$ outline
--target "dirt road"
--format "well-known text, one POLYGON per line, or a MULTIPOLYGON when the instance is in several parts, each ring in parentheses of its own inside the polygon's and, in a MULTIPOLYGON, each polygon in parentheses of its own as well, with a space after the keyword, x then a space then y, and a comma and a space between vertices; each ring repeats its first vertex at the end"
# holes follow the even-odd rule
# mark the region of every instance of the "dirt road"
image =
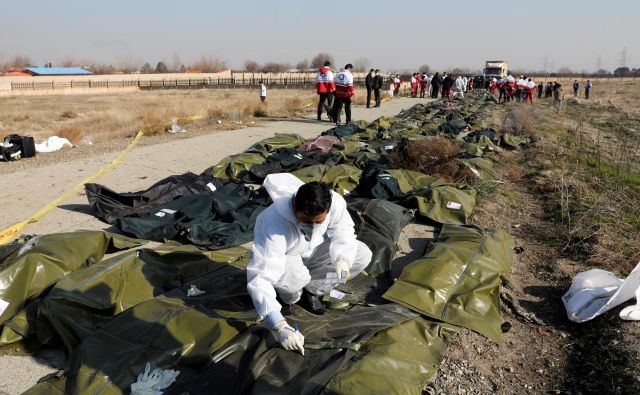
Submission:
MULTIPOLYGON (((160 144, 139 147, 133 150, 121 165, 96 181, 120 192, 140 190, 165 177, 190 171, 198 173, 225 157, 242 151, 261 139, 272 136, 276 133, 297 133, 306 138, 315 136, 332 127, 329 122, 318 122, 313 117, 283 122, 271 122, 261 126, 229 131, 222 131, 160 144)), ((92 158, 66 162, 18 171, 2 175, 2 184, 9 187, 0 190, 0 230, 28 218, 46 204, 111 162, 116 155, 111 153, 92 158)), ((63 367, 63 357, 59 352, 45 351, 34 357, 0 356, 0 393, 19 394, 34 385, 39 378, 63 367)), ((100 221, 91 215, 84 193, 80 193, 36 222, 27 226, 22 233, 29 234, 42 234, 71 231, 82 229, 110 229, 109 225, 100 221)), ((353 109, 353 119, 371 121, 381 116, 395 115, 417 103, 429 101, 425 99, 400 98, 384 103, 381 108, 370 108, 357 107, 353 109)))

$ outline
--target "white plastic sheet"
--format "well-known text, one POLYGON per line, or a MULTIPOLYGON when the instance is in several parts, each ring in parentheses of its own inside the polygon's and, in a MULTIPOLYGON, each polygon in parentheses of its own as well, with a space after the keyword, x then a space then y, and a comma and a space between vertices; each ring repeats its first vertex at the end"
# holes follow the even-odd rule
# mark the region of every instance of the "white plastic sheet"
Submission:
POLYGON ((580 273, 575 276, 569 289, 562 298, 569 320, 576 322, 586 322, 635 297, 637 304, 623 309, 620 314, 621 318, 628 320, 640 320, 640 275, 640 262, 625 280, 617 278, 613 273, 599 269, 594 269, 580 273))
POLYGON ((52 136, 45 141, 41 143, 35 145, 36 152, 41 153, 46 153, 53 152, 57 151, 61 149, 66 145, 72 148, 72 145, 68 139, 56 136, 52 136))

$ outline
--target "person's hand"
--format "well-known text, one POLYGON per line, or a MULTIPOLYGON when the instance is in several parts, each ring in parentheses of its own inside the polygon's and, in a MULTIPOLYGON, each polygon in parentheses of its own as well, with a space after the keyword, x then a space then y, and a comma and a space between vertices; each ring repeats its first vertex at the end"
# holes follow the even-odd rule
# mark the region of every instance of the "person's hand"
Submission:
POLYGON ((304 336, 296 329, 292 327, 284 320, 275 325, 274 329, 277 333, 279 341, 282 346, 285 350, 292 351, 299 351, 304 357, 304 336))
POLYGON ((345 282, 349 280, 350 274, 349 270, 350 270, 351 265, 345 260, 341 259, 336 262, 335 267, 336 272, 339 280, 343 280, 343 278, 345 282))

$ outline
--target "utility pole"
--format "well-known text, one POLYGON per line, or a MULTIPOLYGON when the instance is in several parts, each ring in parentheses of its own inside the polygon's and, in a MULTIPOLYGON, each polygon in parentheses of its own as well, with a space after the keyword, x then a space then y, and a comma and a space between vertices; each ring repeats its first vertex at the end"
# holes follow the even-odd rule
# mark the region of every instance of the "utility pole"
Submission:
POLYGON ((602 69, 602 59, 600 55, 598 55, 596 62, 596 71, 598 71, 602 69))

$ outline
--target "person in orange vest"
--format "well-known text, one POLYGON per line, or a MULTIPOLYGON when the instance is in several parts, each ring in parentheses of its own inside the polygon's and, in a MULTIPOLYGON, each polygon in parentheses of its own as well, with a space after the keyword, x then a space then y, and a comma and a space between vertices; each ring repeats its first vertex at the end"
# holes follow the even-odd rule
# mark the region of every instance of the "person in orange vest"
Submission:
POLYGON ((317 94, 319 95, 319 101, 317 109, 317 120, 321 120, 322 112, 325 108, 328 118, 333 121, 333 118, 331 114, 331 109, 333 104, 335 87, 333 73, 330 67, 332 63, 325 61, 323 67, 319 69, 316 79, 317 94), (327 103, 325 106, 325 100, 327 103))
POLYGON ((351 98, 354 96, 355 92, 353 81, 353 77, 351 73, 353 66, 349 63, 338 73, 335 79, 335 97, 333 111, 333 119, 336 123, 336 125, 340 125, 341 114, 343 105, 344 105, 347 125, 351 122, 351 98))

